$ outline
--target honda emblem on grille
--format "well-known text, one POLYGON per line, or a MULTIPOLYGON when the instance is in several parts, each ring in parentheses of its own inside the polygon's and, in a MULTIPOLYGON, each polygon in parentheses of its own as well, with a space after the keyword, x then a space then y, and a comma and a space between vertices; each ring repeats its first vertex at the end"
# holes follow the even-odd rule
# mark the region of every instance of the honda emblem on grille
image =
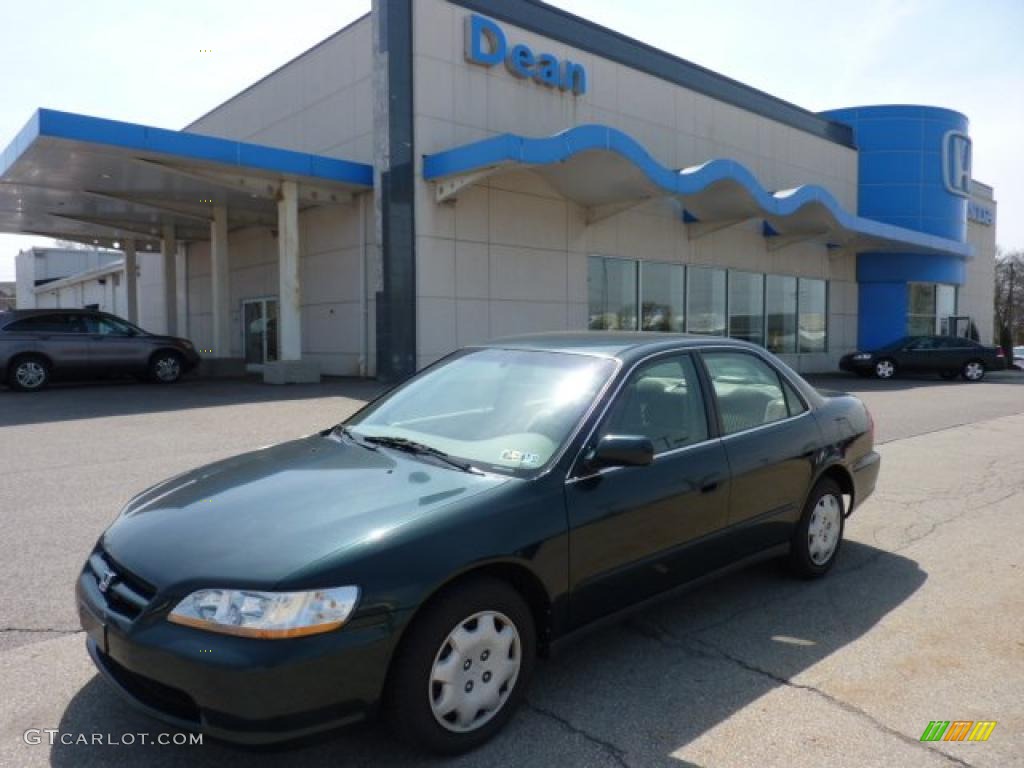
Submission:
POLYGON ((98 588, 101 593, 106 593, 117 576, 113 571, 107 571, 99 582, 98 588))

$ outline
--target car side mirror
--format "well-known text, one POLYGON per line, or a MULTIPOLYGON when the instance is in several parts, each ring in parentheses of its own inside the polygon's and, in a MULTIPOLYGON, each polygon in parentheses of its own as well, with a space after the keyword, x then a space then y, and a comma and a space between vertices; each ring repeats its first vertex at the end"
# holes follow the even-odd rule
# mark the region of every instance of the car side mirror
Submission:
POLYGON ((652 463, 654 456, 654 449, 653 444, 649 438, 638 435, 606 435, 600 441, 587 460, 587 464, 590 468, 597 469, 605 467, 624 466, 645 466, 652 463))

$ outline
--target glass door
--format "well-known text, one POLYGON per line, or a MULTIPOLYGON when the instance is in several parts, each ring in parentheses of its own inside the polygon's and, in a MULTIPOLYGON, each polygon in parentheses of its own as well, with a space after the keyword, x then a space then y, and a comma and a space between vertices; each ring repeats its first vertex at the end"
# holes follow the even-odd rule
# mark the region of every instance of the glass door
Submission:
POLYGON ((244 358, 248 370, 260 370, 264 363, 277 360, 278 352, 278 302, 276 298, 243 299, 242 306, 242 322, 244 358))

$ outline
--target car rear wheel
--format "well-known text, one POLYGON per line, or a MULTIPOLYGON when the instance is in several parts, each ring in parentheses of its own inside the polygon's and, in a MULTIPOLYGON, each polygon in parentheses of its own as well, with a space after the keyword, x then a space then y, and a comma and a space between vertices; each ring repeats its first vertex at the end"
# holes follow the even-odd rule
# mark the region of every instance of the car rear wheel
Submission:
POLYGON ((816 485, 811 493, 791 543, 790 564, 794 573, 800 577, 811 578, 825 574, 835 562, 841 545, 844 529, 845 512, 842 491, 832 479, 824 478, 816 485))
POLYGON ((150 363, 149 372, 150 378, 157 383, 166 384, 176 383, 180 378, 182 374, 182 361, 180 356, 173 352, 160 352, 153 357, 150 363))
POLYGON ((896 373, 896 363, 891 359, 885 358, 876 362, 874 368, 875 376, 880 379, 887 380, 893 378, 896 373))
POLYGON ((530 608, 516 590, 500 580, 483 579, 456 586, 416 618, 396 657, 389 678, 386 700, 393 729, 411 745, 440 754, 457 754, 472 750, 489 740, 503 727, 523 698, 532 672, 536 650, 535 627, 530 608))
POLYGON ((15 390, 26 392, 37 391, 44 388, 48 384, 50 377, 50 366, 47 360, 39 356, 33 355, 27 355, 17 359, 11 367, 8 377, 8 383, 15 390))
POLYGON ((966 381, 973 382, 981 381, 984 377, 986 372, 984 364, 980 361, 975 360, 967 362, 962 369, 961 375, 966 381))

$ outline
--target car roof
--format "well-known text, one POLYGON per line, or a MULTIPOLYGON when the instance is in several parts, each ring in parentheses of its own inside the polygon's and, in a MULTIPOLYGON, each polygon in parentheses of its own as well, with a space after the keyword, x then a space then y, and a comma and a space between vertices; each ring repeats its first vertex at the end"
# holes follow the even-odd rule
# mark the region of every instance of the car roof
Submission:
POLYGON ((615 358, 626 361, 660 351, 683 348, 722 347, 762 350, 763 349, 747 342, 716 336, 653 332, 615 331, 580 331, 537 333, 499 338, 473 347, 481 348, 516 349, 587 355, 598 357, 615 358))
POLYGON ((79 308, 33 308, 29 309, 16 309, 1 313, 5 319, 21 318, 42 315, 65 314, 108 314, 100 310, 79 308))

